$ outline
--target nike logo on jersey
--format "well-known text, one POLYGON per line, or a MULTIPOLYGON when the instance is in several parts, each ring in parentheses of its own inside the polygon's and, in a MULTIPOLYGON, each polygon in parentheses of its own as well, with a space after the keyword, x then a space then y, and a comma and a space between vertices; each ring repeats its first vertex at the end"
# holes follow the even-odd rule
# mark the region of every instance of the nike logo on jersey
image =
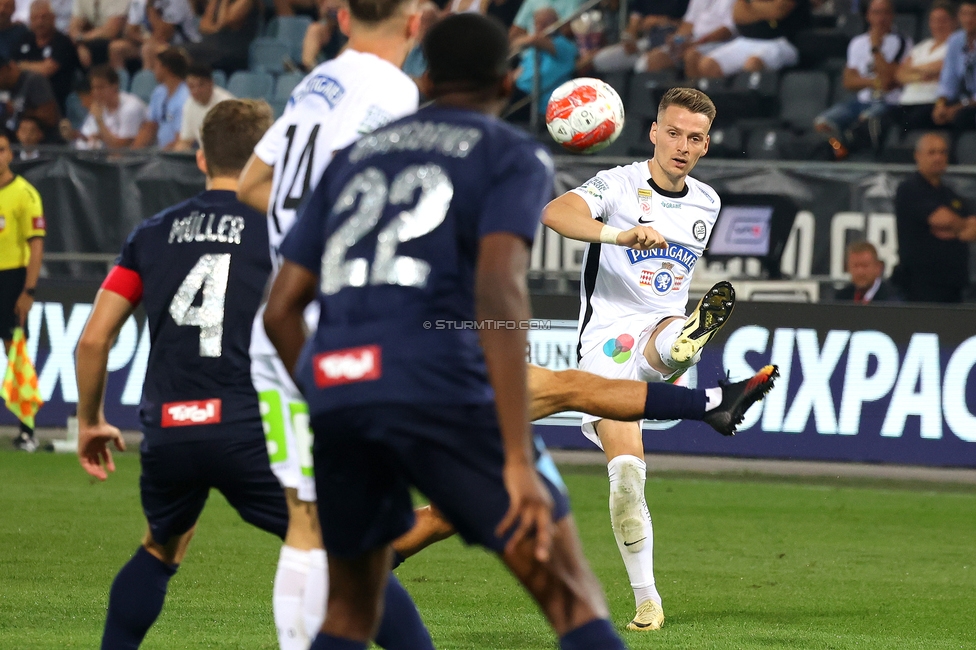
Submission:
POLYGON ((642 218, 638 218, 638 222, 641 224, 648 224, 653 223, 653 220, 650 219, 646 221, 642 218))
POLYGON ((646 540, 646 536, 633 542, 624 542, 625 547, 629 547, 637 544, 642 542, 646 540))

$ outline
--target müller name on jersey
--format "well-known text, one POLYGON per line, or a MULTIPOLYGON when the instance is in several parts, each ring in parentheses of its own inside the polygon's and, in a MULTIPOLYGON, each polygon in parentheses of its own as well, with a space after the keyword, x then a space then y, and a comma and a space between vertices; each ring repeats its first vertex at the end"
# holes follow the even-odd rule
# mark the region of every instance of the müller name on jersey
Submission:
POLYGON ((215 242, 237 244, 241 244, 241 234, 245 227, 245 220, 242 216, 230 215, 223 215, 218 218, 216 213, 202 213, 193 210, 188 216, 174 219, 167 243, 215 242))

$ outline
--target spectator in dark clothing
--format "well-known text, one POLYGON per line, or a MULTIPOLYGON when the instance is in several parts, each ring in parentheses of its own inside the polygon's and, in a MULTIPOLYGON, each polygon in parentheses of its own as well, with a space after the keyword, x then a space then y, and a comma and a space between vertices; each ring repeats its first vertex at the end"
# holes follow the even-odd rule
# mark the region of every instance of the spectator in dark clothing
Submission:
POLYGON ((487 5, 485 10, 486 14, 499 20, 504 25, 510 28, 521 6, 523 0, 491 0, 487 5))
POLYGON ((18 158, 21 160, 32 160, 37 158, 41 155, 36 146, 44 141, 44 132, 37 120, 34 118, 26 116, 22 116, 17 128, 16 136, 21 148, 18 158))
POLYGON ((186 49, 194 62, 208 65, 215 69, 221 69, 229 74, 248 67, 249 45, 257 34, 259 23, 259 13, 264 4, 256 0, 209 0, 199 25, 202 40, 198 43, 189 44, 186 49))
POLYGON ((900 300, 896 290, 883 276, 884 264, 878 257, 877 249, 870 242, 860 241, 851 244, 847 248, 846 262, 847 270, 851 277, 851 282, 835 293, 835 300, 852 301, 859 304, 866 304, 874 302, 896 301, 900 300))
POLYGON ((4 107, 3 118, 7 131, 14 132, 23 116, 33 117, 38 121, 45 133, 44 143, 60 143, 58 128, 60 114, 53 90, 47 78, 39 74, 21 69, 17 62, 0 58, 0 90, 7 90, 11 98, 4 107))
POLYGON ((709 53, 699 64, 699 74, 704 77, 719 78, 730 76, 742 71, 756 72, 766 70, 778 70, 796 65, 798 61, 798 50, 792 42, 798 32, 810 25, 810 0, 736 0, 733 9, 733 16, 739 36, 709 53))
POLYGON ((964 290, 968 284, 969 266, 969 242, 976 241, 976 216, 972 216, 972 211, 952 188, 947 186, 941 179, 948 165, 948 145, 941 135, 929 132, 919 140, 915 152, 917 171, 899 185, 896 192, 895 207, 900 262, 892 278, 908 301, 950 303, 961 302, 964 290))
POLYGON ((28 32, 28 30, 23 24, 12 22, 12 17, 16 8, 15 0, 0 0, 0 55, 10 59, 13 55, 14 49, 28 32))
POLYGON ((19 62, 21 69, 41 74, 50 80, 60 111, 65 113, 65 100, 72 90, 74 76, 79 64, 76 50, 69 37, 55 29, 55 15, 48 0, 35 0, 30 9, 30 30, 16 47, 12 58, 19 62))

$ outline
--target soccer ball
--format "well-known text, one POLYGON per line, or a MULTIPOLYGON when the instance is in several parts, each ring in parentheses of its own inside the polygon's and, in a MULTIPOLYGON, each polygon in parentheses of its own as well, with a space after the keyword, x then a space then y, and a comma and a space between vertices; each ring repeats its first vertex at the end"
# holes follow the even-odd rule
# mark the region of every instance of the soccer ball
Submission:
POLYGON ((609 84, 594 78, 577 78, 564 83, 554 90, 547 105, 546 116, 547 127, 552 138, 566 149, 579 153, 593 153, 610 145, 621 133, 624 123, 624 107, 619 95, 609 84))

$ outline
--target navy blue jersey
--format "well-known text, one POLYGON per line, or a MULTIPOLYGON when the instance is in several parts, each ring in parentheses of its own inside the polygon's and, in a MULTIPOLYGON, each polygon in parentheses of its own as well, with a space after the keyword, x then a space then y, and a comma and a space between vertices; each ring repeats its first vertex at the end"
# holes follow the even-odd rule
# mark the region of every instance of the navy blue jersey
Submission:
POLYGON ((467 110, 431 107, 376 131, 336 155, 281 248, 283 256, 319 275, 319 326, 304 348, 296 374, 313 414, 352 405, 379 403, 483 404, 493 400, 475 322, 474 285, 479 239, 494 232, 512 233, 532 242, 544 207, 552 192, 552 163, 549 155, 537 142, 495 118, 467 110))
POLYGON ((255 427, 241 427, 239 423, 260 421, 257 398, 251 382, 249 348, 252 322, 259 306, 271 268, 266 216, 237 201, 234 191, 206 191, 143 222, 129 236, 113 270, 102 286, 138 303, 140 294, 148 318, 151 345, 140 411, 143 430, 155 443, 205 439, 246 431, 248 436, 255 427))

